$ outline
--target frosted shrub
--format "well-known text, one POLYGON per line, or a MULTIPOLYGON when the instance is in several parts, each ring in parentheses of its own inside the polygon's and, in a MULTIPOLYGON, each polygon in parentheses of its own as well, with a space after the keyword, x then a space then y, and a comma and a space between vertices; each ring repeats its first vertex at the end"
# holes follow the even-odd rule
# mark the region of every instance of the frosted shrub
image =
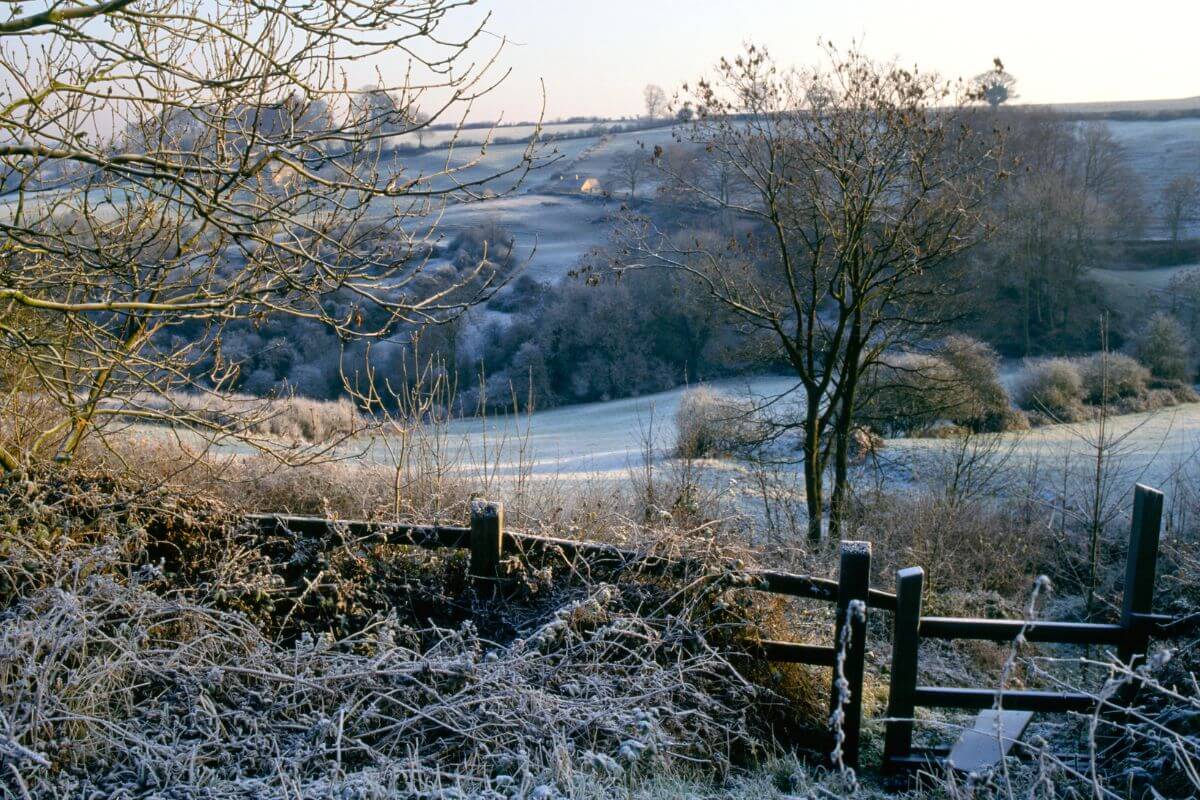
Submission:
POLYGON ((1011 400, 999 377, 999 357, 990 345, 965 335, 954 335, 947 338, 939 350, 938 356, 953 371, 957 385, 954 390, 957 396, 951 415, 955 422, 974 431, 996 432, 1027 425, 1020 414, 1013 408, 1011 400))
POLYGON ((1135 351, 1138 359, 1149 368, 1150 372, 1157 378, 1186 382, 1190 383, 1195 374, 1191 344, 1184 328, 1173 316, 1161 312, 1152 316, 1140 333, 1135 343, 1135 351))
POLYGON ((1024 409, 1047 414, 1059 421, 1072 421, 1081 418, 1084 387, 1080 371, 1074 363, 1064 358, 1055 358, 1028 364, 1020 382, 1017 393, 1018 404, 1024 409))
POLYGON ((892 358, 888 363, 875 365, 869 372, 862 396, 861 417, 885 435, 911 435, 925 433, 941 420, 949 419, 960 402, 956 394, 959 383, 952 368, 942 359, 926 355, 907 354, 892 358))
POLYGON ((1094 404, 1129 398, 1136 398, 1146 393, 1151 372, 1132 357, 1119 353, 1098 353, 1081 361, 1079 369, 1087 402, 1094 404))
POLYGON ((224 427, 248 436, 261 437, 283 443, 328 444, 354 435, 366 429, 369 422, 351 400, 343 397, 332 401, 322 401, 299 396, 264 398, 241 394, 231 394, 223 396, 202 396, 185 393, 173 393, 162 397, 147 395, 110 407, 153 410, 167 419, 172 415, 202 420, 211 426, 224 427))
POLYGON ((760 693, 716 646, 723 630, 708 623, 715 597, 703 581, 657 616, 644 612, 645 584, 574 583, 530 606, 505 605, 503 629, 484 611, 468 622, 418 620, 403 613, 408 601, 371 611, 376 600, 423 597, 454 606, 445 577, 460 570, 431 553, 418 561, 394 551, 387 567, 341 545, 261 534, 224 519, 218 503, 158 489, 112 487, 113 480, 90 474, 66 481, 0 480, 0 527, 10 538, 0 552, 0 758, 0 797, 357 798, 424 797, 558 797, 550 790, 576 778, 596 785, 593 797, 616 797, 631 780, 708 765, 718 774, 729 771, 731 754, 763 748, 751 716, 760 693), (317 576, 300 586, 283 575, 298 568, 317 576), (280 635, 281 627, 303 615, 299 635, 280 635), (403 585, 384 581, 401 569, 403 585))
POLYGON ((675 453, 679 458, 699 458, 732 454, 746 451, 762 438, 761 426, 754 416, 753 403, 732 398, 706 387, 689 389, 682 397, 676 416, 677 434, 675 453))
POLYGON ((1026 425, 1022 415, 1015 410, 999 377, 999 358, 989 345, 967 336, 956 335, 948 337, 935 355, 909 354, 889 357, 888 363, 875 365, 870 371, 862 391, 861 414, 877 430, 889 435, 910 435, 926 433, 934 429, 938 423, 947 422, 974 431, 1000 431, 1026 425))

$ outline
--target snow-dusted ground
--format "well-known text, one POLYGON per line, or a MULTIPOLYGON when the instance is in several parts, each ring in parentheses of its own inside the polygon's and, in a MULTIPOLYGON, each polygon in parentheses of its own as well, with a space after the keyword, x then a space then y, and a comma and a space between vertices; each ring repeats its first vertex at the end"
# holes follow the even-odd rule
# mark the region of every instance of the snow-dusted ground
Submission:
MULTIPOLYGON (((1107 480, 1131 488, 1135 481, 1167 489, 1177 478, 1194 475, 1200 463, 1200 404, 1194 403, 1151 412, 1113 417, 1107 423, 1105 439, 1108 444, 1107 480)), ((1090 422, 1047 426, 1032 431, 1004 434, 996 451, 1010 477, 1036 476, 1039 483, 1046 488, 1058 485, 1066 471, 1070 484, 1088 480, 1093 476, 1100 429, 1098 423, 1090 422)), ((881 455, 884 464, 892 468, 891 480, 920 482, 941 480, 946 460, 943 456, 956 444, 952 441, 929 439, 890 439, 881 455)))
POLYGON ((1188 264, 1179 266, 1132 270, 1093 268, 1088 273, 1107 290, 1106 295, 1112 308, 1130 319, 1136 320, 1145 314, 1147 308, 1154 309, 1163 307, 1174 308, 1175 304, 1170 295, 1170 285, 1173 278, 1183 272, 1200 268, 1200 264, 1188 264))
MULTIPOLYGON (((467 477, 483 477, 498 497, 513 489, 518 479, 553 482, 560 487, 626 485, 631 475, 643 470, 648 456, 660 471, 671 462, 678 407, 686 387, 650 395, 567 407, 520 415, 455 420, 438 433, 443 468, 467 477)), ((1139 481, 1169 491, 1200 482, 1200 402, 1152 412, 1114 417, 1108 421, 1109 460, 1105 472, 1105 484, 1112 492, 1123 493, 1139 481)), ((1014 485, 1021 491, 1053 495, 1066 483, 1071 496, 1084 496, 1093 479, 1098 424, 1087 422, 999 435, 986 461, 992 466, 976 465, 977 472, 996 471, 987 491, 999 493, 1014 485)), ((944 484, 957 440, 926 438, 889 439, 874 459, 857 468, 856 483, 901 491, 944 484)), ((735 459, 711 459, 698 462, 700 480, 732 499, 758 502, 751 464, 735 459)), ((779 375, 711 382, 709 387, 733 396, 750 396, 760 401, 785 395, 773 408, 782 409, 800 399, 793 379, 779 375)), ((802 502, 802 484, 795 440, 778 443, 776 454, 781 461, 772 480, 781 482, 794 502, 802 502)), ((345 445, 340 456, 390 465, 389 450, 382 441, 359 441, 345 445)), ((216 453, 247 455, 246 445, 226 443, 215 447, 216 453)), ((135 424, 134 435, 164 436, 162 429, 135 424)), ((179 434, 182 441, 201 447, 195 435, 179 434)))
POLYGON ((515 242, 513 257, 517 263, 525 265, 522 273, 540 281, 557 280, 577 265, 581 257, 591 249, 606 242, 610 233, 609 215, 617 209, 618 203, 601 199, 542 194, 516 194, 483 203, 450 205, 446 208, 438 223, 438 233, 443 241, 450 242, 459 231, 494 222, 513 235, 515 242))
MULTIPOLYGON (((469 128, 461 131, 449 130, 427 130, 419 137, 414 134, 402 134, 390 137, 387 142, 405 145, 414 145, 421 144, 428 147, 438 146, 449 142, 454 139, 461 143, 480 143, 487 139, 516 139, 527 138, 533 135, 536 129, 534 125, 508 125, 491 128, 469 128)), ((541 129, 541 137, 548 138, 560 135, 568 135, 593 128, 598 124, 606 127, 618 124, 629 124, 619 121, 606 121, 608 122, 550 123, 544 124, 541 129)))

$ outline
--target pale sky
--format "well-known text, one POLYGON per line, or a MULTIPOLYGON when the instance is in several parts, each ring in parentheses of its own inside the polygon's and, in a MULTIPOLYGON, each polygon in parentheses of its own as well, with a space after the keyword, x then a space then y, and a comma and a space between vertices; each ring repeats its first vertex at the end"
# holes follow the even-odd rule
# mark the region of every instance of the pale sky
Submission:
MULTIPOLYGON (((1046 0, 958 1, 850 0, 819 2, 796 0, 481 0, 480 6, 460 12, 461 23, 491 11, 490 32, 510 39, 499 60, 513 74, 489 97, 477 102, 473 118, 527 119, 537 115, 540 104, 539 78, 545 80, 548 118, 578 115, 620 116, 640 113, 642 87, 652 81, 672 94, 681 83, 709 73, 719 56, 736 54, 747 40, 766 45, 779 61, 789 64, 813 63, 818 39, 831 39, 842 47, 859 38, 867 52, 878 58, 895 58, 950 77, 969 77, 988 68, 996 55, 1019 80, 1020 102, 1037 103, 1176 98, 1200 95, 1200 0, 1046 0)), ((494 47, 498 40, 486 36, 485 46, 494 47)))

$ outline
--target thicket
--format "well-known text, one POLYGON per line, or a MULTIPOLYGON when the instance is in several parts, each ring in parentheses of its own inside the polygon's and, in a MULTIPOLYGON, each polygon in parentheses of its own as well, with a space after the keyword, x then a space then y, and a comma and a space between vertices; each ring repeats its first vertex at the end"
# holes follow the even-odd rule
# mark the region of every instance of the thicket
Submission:
POLYGON ((674 456, 686 459, 746 454, 765 440, 767 433, 758 416, 753 402, 724 395, 707 387, 689 389, 681 399, 675 417, 676 434, 674 456))
MULTIPOLYGON (((972 296, 964 320, 967 332, 990 343, 1005 357, 1036 356, 1101 350, 1099 330, 1095 323, 1105 308, 1103 289, 1089 277, 1089 266, 1121 260, 1124 240, 1139 239, 1148 216, 1144 189, 1124 150, 1103 122, 1075 122, 1050 112, 1001 108, 988 123, 1005 126, 1005 148, 1011 160, 1002 167, 1008 172, 991 201, 994 232, 985 246, 973 253, 968 268, 972 296)), ((1124 330, 1111 331, 1110 345, 1120 347, 1124 330)))
MULTIPOLYGON (((192 340, 207 347, 208 355, 198 360, 193 370, 199 381, 208 373, 236 367, 236 376, 226 388, 254 396, 297 394, 310 399, 327 400, 345 396, 347 384, 362 389, 369 357, 382 375, 399 381, 400 369, 389 375, 392 362, 419 331, 422 325, 403 326, 387 339, 379 342, 345 341, 320 321, 268 315, 262 318, 233 320, 222 330, 219 340, 211 339, 202 323, 190 321, 174 327, 166 334, 176 343, 192 340)), ((431 294, 457 286, 442 302, 463 302, 479 290, 486 279, 500 286, 518 270, 512 234, 492 220, 463 229, 445 244, 420 245, 410 257, 424 265, 405 289, 416 294, 431 294)), ((351 291, 331 292, 323 301, 327 313, 351 321, 365 331, 382 324, 381 312, 363 304, 351 291)), ((433 328, 462 328, 461 320, 433 328)))
POLYGON ((974 432, 996 432, 1024 426, 1024 419, 1015 409, 999 375, 999 357, 987 344, 963 335, 948 336, 932 353, 898 355, 876 365, 868 372, 858 419, 887 435, 917 435, 929 432, 942 422, 974 432))
POLYGON ((699 382, 754 368, 755 361, 746 357, 749 349, 718 310, 691 281, 654 271, 629 271, 621 273, 601 268, 553 285, 518 279, 506 293, 497 298, 501 309, 511 310, 511 319, 486 325, 481 336, 482 345, 477 353, 460 355, 457 365, 461 375, 487 374, 492 398, 506 403, 512 396, 507 387, 513 384, 521 401, 531 398, 536 407, 618 398, 661 391, 688 382, 699 382))
POLYGON ((1073 361, 1065 358, 1055 358, 1035 362, 1027 366, 1017 389, 1017 402, 1022 408, 1040 412, 1059 422, 1071 422, 1083 417, 1084 384, 1079 369, 1073 361))
POLYGON ((1190 383, 1195 376, 1196 371, 1191 340, 1183 326, 1171 315, 1160 312, 1153 315, 1138 333, 1134 345, 1137 356, 1156 378, 1190 383))
MULTIPOLYGON (((0 484, 0 648, 0 705, 4 710, 4 791, 20 796, 325 797, 460 796, 519 797, 604 796, 659 774, 719 777, 772 750, 771 728, 822 727, 826 683, 801 668, 763 670, 737 653, 744 643, 778 635, 786 616, 779 604, 748 603, 736 572, 716 566, 716 580, 682 578, 687 590, 638 575, 637 563, 580 577, 577 567, 550 556, 511 573, 515 593, 502 603, 474 593, 465 579, 465 554, 362 543, 344 531, 317 538, 241 525, 232 508, 207 495, 186 495, 95 470, 77 470, 7 477, 0 484)), ((683 542, 678 532, 641 541, 646 552, 703 554, 703 541, 683 542)))
POLYGON ((1080 361, 1079 369, 1084 397, 1089 404, 1098 405, 1128 398, 1135 398, 1145 393, 1149 387, 1150 371, 1135 359, 1122 353, 1098 353, 1080 361))

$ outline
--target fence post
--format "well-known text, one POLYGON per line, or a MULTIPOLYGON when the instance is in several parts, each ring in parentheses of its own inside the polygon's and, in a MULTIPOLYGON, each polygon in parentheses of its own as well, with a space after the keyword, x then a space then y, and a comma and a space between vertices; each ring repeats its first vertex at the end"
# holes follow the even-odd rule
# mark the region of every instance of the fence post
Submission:
POLYGON ((1128 550, 1121 623, 1125 631, 1124 641, 1118 650, 1120 660, 1134 667, 1134 660, 1144 656, 1149 644, 1149 625, 1138 621, 1134 615, 1151 613, 1152 609, 1163 501, 1163 493, 1138 483, 1135 488, 1131 533, 1128 550))
POLYGON ((884 752, 884 769, 889 771, 893 768, 892 759, 911 755, 915 706, 914 698, 918 674, 919 628, 921 612, 924 571, 921 567, 911 567, 896 571, 897 608, 894 616, 892 657, 884 752))
POLYGON ((834 670, 831 703, 831 723, 836 737, 839 727, 842 735, 840 746, 842 765, 857 769, 859 758, 864 667, 867 601, 869 592, 871 547, 870 542, 854 541, 843 541, 841 545, 839 579, 834 646, 839 655, 834 670), (861 614, 848 614, 853 601, 860 601, 861 614), (843 631, 849 623, 849 631, 843 631), (843 637, 846 643, 843 653, 843 637))
POLYGON ((499 570, 503 549, 503 504, 480 499, 476 499, 471 502, 470 535, 470 558, 468 572, 476 589, 481 591, 488 586, 494 588, 499 577, 499 570))

